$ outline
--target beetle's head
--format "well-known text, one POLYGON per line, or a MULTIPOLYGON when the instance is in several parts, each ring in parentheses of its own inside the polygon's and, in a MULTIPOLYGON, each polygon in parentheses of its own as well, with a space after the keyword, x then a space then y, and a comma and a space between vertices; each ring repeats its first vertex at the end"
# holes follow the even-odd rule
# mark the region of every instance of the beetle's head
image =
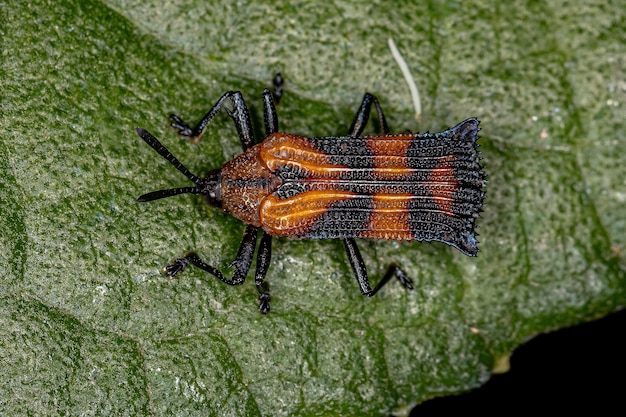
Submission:
POLYGON ((204 195, 207 202, 211 205, 222 208, 221 181, 221 170, 214 170, 209 172, 204 179, 193 174, 181 163, 151 134, 147 131, 141 128, 136 128, 136 131, 142 139, 196 185, 192 187, 182 187, 178 188, 154 191, 143 195, 138 198, 137 202, 145 202, 173 196, 185 193, 200 194, 204 195))

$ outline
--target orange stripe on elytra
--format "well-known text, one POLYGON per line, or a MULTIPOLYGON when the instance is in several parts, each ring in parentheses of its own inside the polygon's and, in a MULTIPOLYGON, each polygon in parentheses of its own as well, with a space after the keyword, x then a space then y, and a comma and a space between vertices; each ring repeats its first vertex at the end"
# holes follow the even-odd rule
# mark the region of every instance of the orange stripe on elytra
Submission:
POLYGON ((270 171, 276 171, 287 165, 299 168, 301 170, 308 173, 308 176, 324 178, 324 177, 337 176, 337 172, 348 171, 348 167, 331 163, 328 155, 312 146, 310 141, 306 138, 301 136, 281 133, 274 133, 267 138, 261 145, 260 157, 270 171))
POLYGON ((414 171, 408 164, 407 152, 412 143, 416 135, 395 135, 393 136, 378 136, 366 137, 366 146, 373 154, 374 175, 381 179, 401 179, 412 174, 414 171))
POLYGON ((304 235, 308 228, 310 228, 317 219, 326 212, 333 203, 355 197, 355 193, 337 190, 313 190, 298 194, 292 197, 284 199, 279 199, 272 193, 262 201, 260 208, 260 216, 263 230, 275 236, 292 237, 298 237, 304 235))
POLYGON ((454 174, 453 164, 455 157, 454 155, 448 155, 440 158, 438 162, 429 175, 428 180, 431 184, 429 187, 431 194, 439 209, 445 214, 452 216, 454 215, 452 205, 454 198, 454 194, 459 187, 459 183, 454 174))
POLYGON ((398 240, 411 240, 413 237, 411 233, 409 221, 409 202, 413 195, 411 194, 386 194, 378 193, 373 195, 373 210, 370 216, 366 229, 358 235, 364 238, 389 239, 398 240))

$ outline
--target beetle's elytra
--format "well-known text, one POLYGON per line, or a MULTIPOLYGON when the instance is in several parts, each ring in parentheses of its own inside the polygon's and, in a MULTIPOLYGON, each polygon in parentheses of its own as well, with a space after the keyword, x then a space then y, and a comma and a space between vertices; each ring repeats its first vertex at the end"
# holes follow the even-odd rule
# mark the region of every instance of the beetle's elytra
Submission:
MULTIPOLYGON (((234 270, 232 280, 191 252, 164 268, 167 274, 173 277, 189 264, 195 265, 230 285, 243 284, 251 265, 259 229, 263 232, 257 255, 255 283, 259 292, 259 309, 263 314, 270 310, 270 296, 264 282, 270 263, 272 236, 303 239, 338 238, 343 240, 348 258, 363 294, 371 297, 395 275, 406 288, 412 288, 412 282, 398 266, 392 264, 381 281, 372 290, 355 238, 368 238, 398 240, 441 241, 456 248, 466 255, 475 256, 478 252, 475 228, 484 198, 485 175, 477 149, 478 119, 470 118, 443 132, 430 134, 390 134, 381 106, 373 95, 366 94, 346 136, 310 138, 280 132, 272 93, 266 88, 263 93, 265 140, 255 145, 248 109, 240 92, 227 91, 193 129, 174 114, 170 116, 172 126, 183 136, 199 141, 209 123, 228 99, 234 108, 226 110, 235 123, 244 152, 202 178, 193 174, 170 153, 157 139, 144 129, 136 128, 140 137, 195 184, 195 186, 156 191, 141 196, 137 201, 144 202, 185 193, 203 194, 210 205, 218 207, 247 224, 236 259, 230 265, 234 270), (375 136, 361 136, 374 104, 382 134, 375 136)), ((280 92, 279 76, 275 81, 280 92)))

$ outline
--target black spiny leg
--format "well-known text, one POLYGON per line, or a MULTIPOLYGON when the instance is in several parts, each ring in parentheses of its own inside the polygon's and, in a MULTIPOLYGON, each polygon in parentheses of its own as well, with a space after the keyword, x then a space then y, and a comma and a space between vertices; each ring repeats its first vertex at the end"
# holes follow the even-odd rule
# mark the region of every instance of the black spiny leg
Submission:
POLYGON ((386 273, 379 283, 378 283, 372 291, 369 281, 366 268, 359 250, 354 238, 347 238, 343 240, 346 250, 347 256, 359 285, 361 293, 369 297, 373 296, 394 276, 398 279, 405 288, 412 290, 413 288, 411 279, 407 277, 403 270, 394 264, 390 265, 386 273))
POLYGON ((253 133, 249 113, 241 92, 235 91, 227 91, 217 102, 193 128, 192 128, 178 116, 174 114, 170 114, 171 126, 177 130, 180 135, 189 138, 192 142, 199 143, 208 125, 213 118, 219 111, 227 99, 230 98, 233 105, 233 110, 227 110, 228 115, 232 118, 237 129, 242 146, 244 152, 254 145, 253 133))
POLYGON ((236 258, 229 264, 229 268, 235 266, 235 270, 233 274, 233 281, 243 283, 249 271, 253 258, 257 240, 258 230, 255 226, 247 225, 244 231, 243 237, 236 258))
POLYGON ((268 286, 265 282, 265 277, 269 268, 271 260, 271 252, 272 236, 264 232, 258 249, 256 266, 255 281, 256 287, 259 294, 259 309, 263 314, 267 314, 270 310, 270 301, 271 299, 268 286))
MULTIPOLYGON (((408 289, 413 289, 412 282, 407 276, 401 268, 394 264, 390 265, 386 273, 372 291, 369 281, 366 268, 356 242, 355 238, 344 238, 343 240, 347 255, 349 261, 360 288, 361 293, 370 297, 374 295, 394 276, 400 281, 402 285, 408 289)), ((379 125, 384 135, 390 132, 382 109, 376 97, 371 94, 366 93, 363 98, 361 105, 349 129, 349 135, 353 137, 361 136, 371 113, 371 107, 374 103, 377 112, 379 125)))
POLYGON ((349 135, 354 137, 361 136, 371 113, 371 105, 374 104, 377 112, 380 129, 382 134, 389 134, 389 129, 381 107, 376 97, 369 93, 365 93, 359 109, 349 129, 349 135))
POLYGON ((278 131, 278 119, 276 110, 272 94, 269 89, 265 88, 263 92, 262 98, 264 109, 264 123, 266 137, 278 131))
POLYGON ((184 270, 189 263, 203 270, 216 277, 228 285, 239 285, 243 284, 251 265, 257 238, 257 228, 252 226, 247 226, 244 231, 244 235, 235 260, 230 263, 230 267, 236 267, 232 279, 228 279, 223 273, 216 268, 206 263, 194 252, 188 252, 181 258, 177 258, 169 265, 164 268, 166 275, 173 277, 184 270))

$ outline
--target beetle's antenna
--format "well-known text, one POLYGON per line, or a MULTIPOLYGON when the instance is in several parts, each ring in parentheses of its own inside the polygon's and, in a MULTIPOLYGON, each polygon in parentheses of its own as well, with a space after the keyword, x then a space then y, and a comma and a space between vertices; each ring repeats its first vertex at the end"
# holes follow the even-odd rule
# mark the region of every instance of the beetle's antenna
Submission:
POLYGON ((202 190, 197 187, 181 187, 178 188, 163 190, 156 191, 144 194, 137 199, 138 202, 146 202, 164 198, 186 193, 197 194, 202 194, 202 190))
POLYGON ((170 153, 168 149, 159 142, 159 140, 146 130, 141 128, 135 128, 137 134, 150 146, 158 153, 167 160, 178 170, 198 186, 202 186, 202 179, 197 176, 193 174, 175 157, 170 153))
POLYGON ((178 159, 171 154, 168 149, 159 142, 159 140, 146 130, 141 128, 135 128, 136 132, 144 141, 182 173, 196 185, 196 187, 183 187, 165 190, 154 191, 143 195, 138 198, 137 202, 145 202, 168 197, 184 193, 201 194, 203 193, 203 180, 189 171, 178 159))

